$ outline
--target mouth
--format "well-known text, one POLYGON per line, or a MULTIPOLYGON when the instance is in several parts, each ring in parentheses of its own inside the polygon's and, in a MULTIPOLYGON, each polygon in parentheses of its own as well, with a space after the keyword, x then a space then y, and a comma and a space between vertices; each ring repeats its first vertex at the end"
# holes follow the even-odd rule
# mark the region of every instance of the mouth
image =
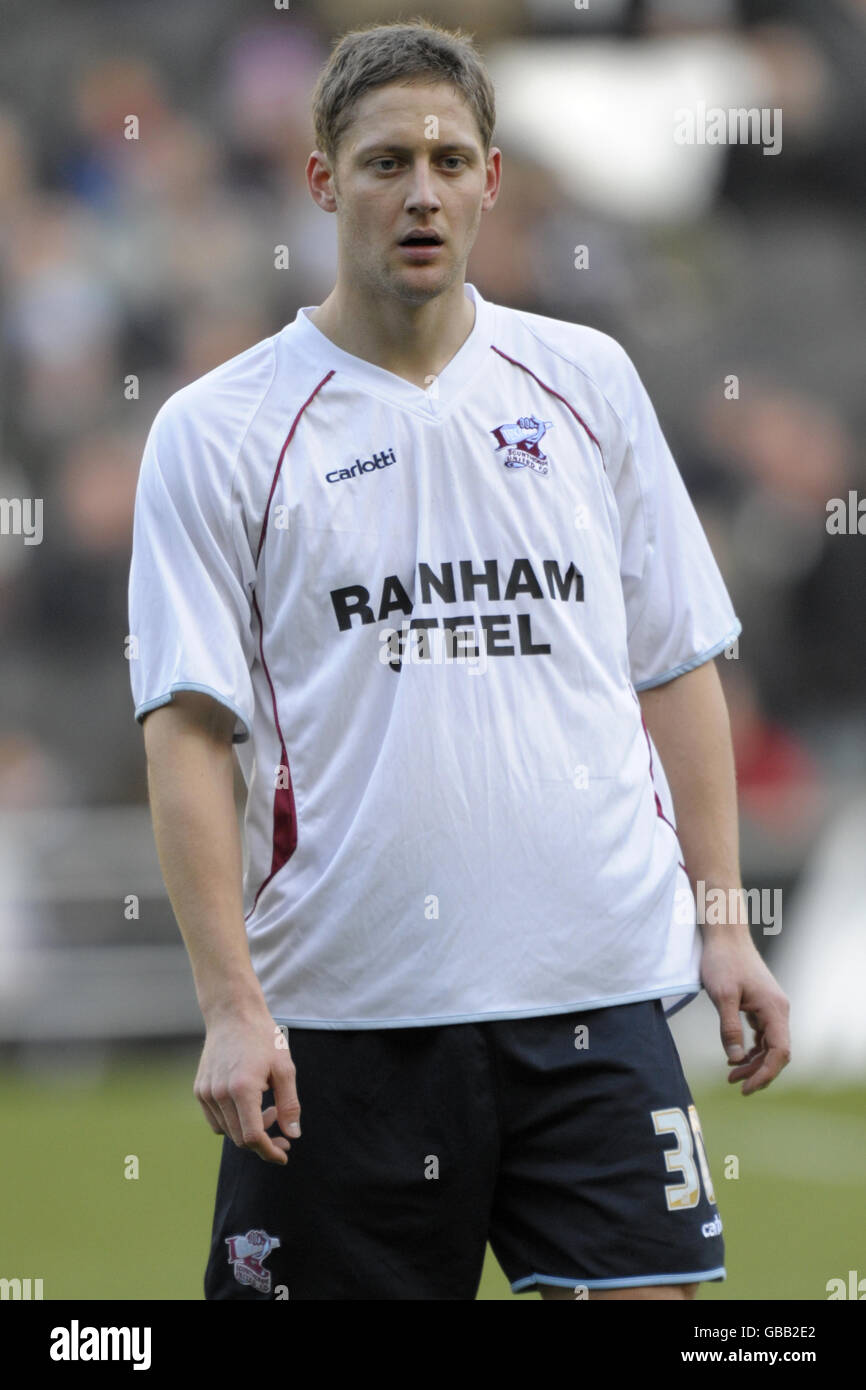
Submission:
POLYGON ((441 236, 430 228, 416 227, 397 243, 407 260, 416 261, 427 261, 434 260, 441 250, 443 245, 441 236))
POLYGON ((409 233, 398 243, 401 247, 411 249, 419 248, 428 249, 440 247, 443 243, 442 238, 439 233, 433 230, 416 229, 409 233))
POLYGON ((442 239, 435 233, 413 233, 398 243, 399 248, 404 257, 413 263, 425 263, 436 259, 443 249, 442 239))

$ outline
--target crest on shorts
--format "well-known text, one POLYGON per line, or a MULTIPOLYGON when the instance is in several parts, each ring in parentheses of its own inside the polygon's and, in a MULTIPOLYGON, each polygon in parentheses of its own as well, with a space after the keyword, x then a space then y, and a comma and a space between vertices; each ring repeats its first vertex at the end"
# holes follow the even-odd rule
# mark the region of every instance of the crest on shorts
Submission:
POLYGON ((539 421, 535 416, 523 416, 514 422, 506 423, 490 431, 497 441, 497 451, 506 448, 507 452, 503 460, 505 466, 511 468, 521 468, 528 467, 541 474, 548 474, 550 460, 540 449, 539 444, 546 431, 553 426, 551 421, 539 421))
POLYGON ((265 1294, 271 1291, 272 1278, 271 1273, 263 1268, 263 1262, 272 1250, 280 1246, 280 1239, 268 1235, 262 1229, 252 1229, 245 1234, 226 1238, 228 1249, 228 1261, 233 1266, 235 1279, 243 1285, 250 1286, 265 1294))

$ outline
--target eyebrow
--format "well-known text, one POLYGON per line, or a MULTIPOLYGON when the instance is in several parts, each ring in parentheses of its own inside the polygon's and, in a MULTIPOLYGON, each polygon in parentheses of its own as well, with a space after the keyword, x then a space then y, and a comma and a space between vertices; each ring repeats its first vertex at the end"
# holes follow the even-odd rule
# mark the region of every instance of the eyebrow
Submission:
MULTIPOLYGON (((380 140, 365 146, 359 146, 355 153, 356 158, 365 157, 378 151, 392 154, 411 155, 414 151, 409 147, 385 140, 380 140)), ((429 146, 438 153, 449 154, 447 153, 475 154, 476 152, 473 146, 463 143, 443 143, 435 141, 428 141, 429 146)))

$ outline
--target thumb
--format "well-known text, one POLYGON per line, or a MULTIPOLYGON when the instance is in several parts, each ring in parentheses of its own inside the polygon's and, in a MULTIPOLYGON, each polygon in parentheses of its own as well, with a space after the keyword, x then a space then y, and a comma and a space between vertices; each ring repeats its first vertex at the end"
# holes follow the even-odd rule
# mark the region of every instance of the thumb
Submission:
POLYGON ((273 1076, 272 1083, 274 1102, 277 1112, 277 1119, 281 1130, 291 1138, 298 1138, 302 1134, 299 1123, 300 1107, 293 1073, 280 1073, 273 1076))
POLYGON ((720 1002, 718 1006, 720 1018, 720 1032, 721 1040, 729 1061, 735 1063, 743 1061, 746 1055, 743 1044, 743 1032, 739 1009, 739 1001, 737 997, 720 1002))

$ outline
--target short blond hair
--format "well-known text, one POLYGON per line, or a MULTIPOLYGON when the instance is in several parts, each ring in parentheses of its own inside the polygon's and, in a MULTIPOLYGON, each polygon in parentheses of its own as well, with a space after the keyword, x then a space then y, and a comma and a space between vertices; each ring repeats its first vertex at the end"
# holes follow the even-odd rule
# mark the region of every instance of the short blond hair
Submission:
POLYGON ((397 21, 385 24, 373 24, 346 32, 337 39, 330 58, 319 77, 311 101, 316 144, 334 167, 339 143, 351 121, 353 109, 367 91, 394 81, 415 80, 450 82, 462 95, 475 115, 485 157, 489 154, 495 123, 495 96, 493 84, 470 34, 444 29, 419 16, 408 22, 397 21))

